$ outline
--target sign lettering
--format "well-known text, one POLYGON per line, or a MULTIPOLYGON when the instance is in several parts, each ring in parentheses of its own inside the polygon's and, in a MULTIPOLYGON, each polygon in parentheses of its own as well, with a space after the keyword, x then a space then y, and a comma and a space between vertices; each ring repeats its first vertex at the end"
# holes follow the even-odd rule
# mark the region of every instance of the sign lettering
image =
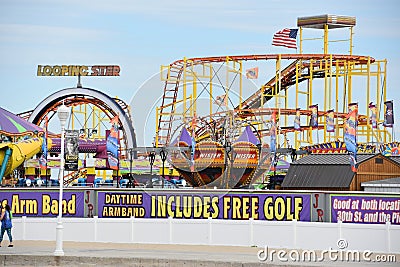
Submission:
POLYGON ((117 65, 96 65, 92 66, 82 65, 53 65, 55 66, 47 65, 38 65, 37 72, 37 76, 79 76, 77 75, 84 76, 120 76, 120 67, 117 65))

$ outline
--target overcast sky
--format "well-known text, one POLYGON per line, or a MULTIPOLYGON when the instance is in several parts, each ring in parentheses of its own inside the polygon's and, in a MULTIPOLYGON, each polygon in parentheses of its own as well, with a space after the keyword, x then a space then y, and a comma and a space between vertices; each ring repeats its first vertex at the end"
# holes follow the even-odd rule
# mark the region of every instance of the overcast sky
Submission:
MULTIPOLYGON (((37 77, 36 72, 38 65, 93 65, 102 64, 119 65, 121 69, 121 77, 88 77, 82 80, 84 86, 98 89, 112 96, 117 96, 129 103, 140 86, 160 71, 160 65, 166 65, 184 57, 195 57, 257 54, 294 53, 290 49, 271 46, 273 33, 285 27, 296 28, 297 17, 327 14, 355 16, 358 23, 354 30, 354 55, 368 55, 376 59, 388 59, 388 74, 387 79, 388 99, 394 99, 394 109, 397 126, 400 122, 400 68, 399 37, 400 17, 398 13, 400 5, 398 1, 374 1, 366 0, 344 1, 284 1, 231 1, 205 0, 201 1, 175 0, 170 1, 104 0, 91 1, 63 0, 0 0, 0 73, 1 89, 0 106, 14 113, 18 113, 34 109, 45 97, 58 90, 76 85, 76 77, 37 77)), ((152 88, 161 94, 162 88, 152 88)), ((261 85, 265 80, 255 81, 261 85)), ((323 53, 318 48, 314 53, 323 53)))

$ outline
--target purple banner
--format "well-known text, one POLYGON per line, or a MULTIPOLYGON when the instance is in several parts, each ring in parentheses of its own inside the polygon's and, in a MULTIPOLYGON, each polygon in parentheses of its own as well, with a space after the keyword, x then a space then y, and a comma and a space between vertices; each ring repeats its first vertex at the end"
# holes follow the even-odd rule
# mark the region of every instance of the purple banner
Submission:
POLYGON ((199 219, 204 219, 210 217, 217 219, 247 219, 252 218, 256 220, 283 221, 293 220, 304 221, 311 221, 311 194, 288 194, 284 193, 280 194, 246 193, 242 192, 234 193, 230 192, 223 193, 203 192, 199 191, 191 192, 142 192, 121 192, 103 191, 97 193, 98 213, 98 217, 125 217, 148 218, 166 218, 171 217, 176 218, 199 219))
POLYGON ((372 126, 373 129, 376 129, 377 127, 377 113, 376 106, 372 101, 369 105, 370 113, 371 113, 370 118, 370 122, 372 126))
POLYGON ((333 132, 335 131, 334 116, 334 110, 332 109, 328 111, 327 110, 326 121, 326 131, 329 132, 333 132))
POLYGON ((297 108, 296 111, 294 122, 294 130, 299 131, 301 130, 300 119, 300 108, 297 108))
POLYGON ((351 195, 331 195, 331 222, 337 222, 339 221, 353 223, 362 223, 383 224, 388 221, 392 224, 400 225, 400 197, 392 196, 394 197, 378 195, 371 196, 351 195))
POLYGON ((270 137, 270 151, 273 153, 277 152, 276 151, 276 143, 277 127, 277 123, 276 112, 274 111, 271 115, 271 120, 270 137))
MULTIPOLYGON (((59 193, 58 191, 39 191, 35 190, 29 191, 2 191, 0 193, 0 200, 2 205, 8 204, 11 206, 12 212, 14 217, 26 216, 31 217, 57 217, 58 213, 59 193)), ((64 190, 62 203, 63 205, 63 216, 70 217, 84 217, 84 192, 65 192, 64 190)))
POLYGON ((313 128, 318 128, 318 104, 314 105, 309 106, 309 107, 311 111, 311 116, 309 126, 313 128))

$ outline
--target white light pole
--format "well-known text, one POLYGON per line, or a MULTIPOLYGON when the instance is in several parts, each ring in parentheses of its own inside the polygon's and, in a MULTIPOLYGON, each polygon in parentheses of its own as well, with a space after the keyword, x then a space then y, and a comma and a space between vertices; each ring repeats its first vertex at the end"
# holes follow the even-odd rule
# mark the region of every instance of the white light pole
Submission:
POLYGON ((64 156, 65 128, 66 122, 70 114, 70 109, 63 103, 57 110, 57 114, 60 121, 61 127, 61 147, 60 160, 59 183, 59 200, 58 217, 56 229, 56 248, 54 252, 54 256, 64 256, 63 245, 63 236, 62 213, 62 205, 63 193, 64 163, 65 165, 64 156))

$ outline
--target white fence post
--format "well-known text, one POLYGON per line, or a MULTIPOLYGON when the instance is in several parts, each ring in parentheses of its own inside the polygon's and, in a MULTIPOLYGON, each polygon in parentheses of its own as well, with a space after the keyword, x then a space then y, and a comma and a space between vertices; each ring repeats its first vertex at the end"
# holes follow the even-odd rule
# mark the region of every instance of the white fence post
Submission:
POLYGON ((292 220, 293 234, 293 247, 296 248, 297 248, 297 229, 298 225, 297 224, 297 220, 295 219, 292 220))
POLYGON ((173 233, 172 229, 173 227, 172 223, 173 225, 173 221, 172 217, 168 217, 169 229, 169 243, 172 244, 173 235, 172 231, 173 233))
POLYGON ((98 238, 97 239, 98 231, 97 226, 98 220, 98 216, 94 216, 93 219, 94 223, 93 221, 94 227, 93 225, 94 235, 94 241, 96 242, 98 238))
POLYGON ((130 217, 131 229, 131 241, 133 244, 134 240, 134 236, 135 230, 134 232, 135 217, 133 216, 130 217))
POLYGON ((26 216, 22 216, 22 240, 26 240, 26 222, 27 218, 26 216))
POLYGON ((254 224, 254 220, 253 218, 249 218, 249 222, 250 238, 250 244, 248 245, 253 246, 254 244, 254 227, 253 222, 254 224))
POLYGON ((386 244, 387 252, 391 252, 391 246, 390 231, 391 225, 390 221, 386 221, 386 239, 385 237, 386 241, 386 244))
POLYGON ((339 240, 343 239, 342 232, 342 221, 340 220, 338 220, 337 223, 339 235, 338 241, 339 240))
POLYGON ((212 225, 213 221, 212 217, 208 217, 208 225, 209 239, 208 244, 211 245, 212 245, 212 225))

